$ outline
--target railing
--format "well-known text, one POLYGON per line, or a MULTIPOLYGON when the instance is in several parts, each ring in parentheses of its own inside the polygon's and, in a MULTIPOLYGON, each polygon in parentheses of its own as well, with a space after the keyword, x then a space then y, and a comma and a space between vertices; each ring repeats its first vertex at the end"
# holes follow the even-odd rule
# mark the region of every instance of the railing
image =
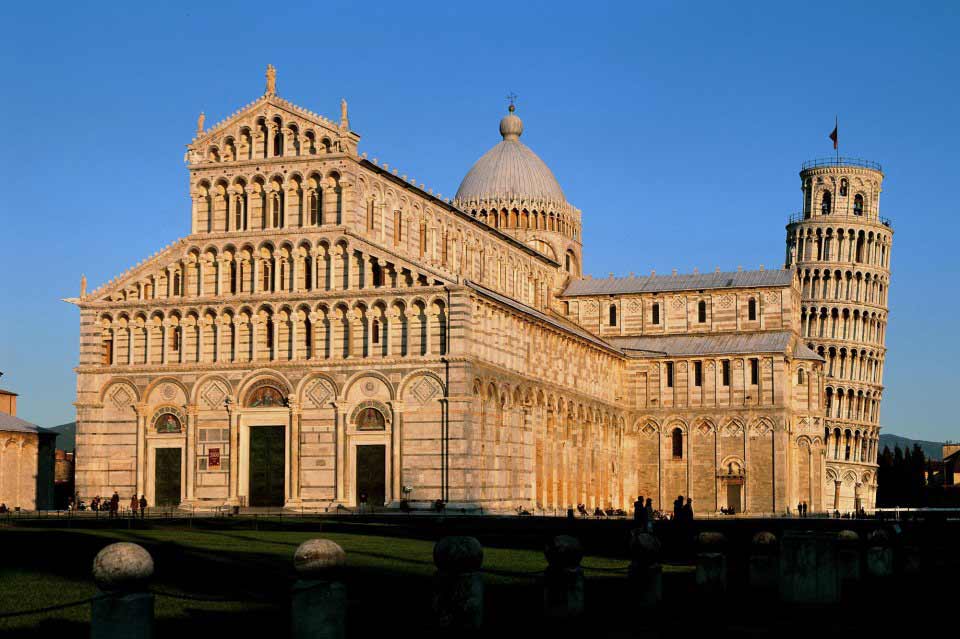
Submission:
MULTIPOLYGON (((808 220, 820 222, 835 218, 848 219, 852 219, 861 222, 875 220, 864 215, 848 214, 840 213, 821 214, 806 216, 801 212, 790 215, 788 224, 793 224, 808 220)), ((892 220, 887 217, 879 216, 874 219, 887 227, 892 229, 892 220)))
POLYGON ((827 158, 821 158, 807 161, 802 164, 801 170, 805 170, 822 167, 837 166, 850 166, 870 169, 882 172, 882 168, 880 163, 868 160, 858 158, 842 157, 831 157, 827 158))

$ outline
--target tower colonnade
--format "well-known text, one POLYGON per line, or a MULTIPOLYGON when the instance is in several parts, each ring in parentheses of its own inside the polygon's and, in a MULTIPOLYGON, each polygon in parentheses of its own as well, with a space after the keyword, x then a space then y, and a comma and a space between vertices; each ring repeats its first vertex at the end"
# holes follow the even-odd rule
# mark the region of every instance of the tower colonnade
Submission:
POLYGON ((880 216, 879 201, 884 174, 879 164, 861 160, 838 158, 805 163, 800 172, 802 200, 801 212, 791 217, 787 226, 786 266, 796 270, 801 283, 800 338, 825 360, 825 412, 824 433, 827 464, 824 491, 825 509, 845 511, 874 507, 886 336, 889 298, 892 222, 880 216))

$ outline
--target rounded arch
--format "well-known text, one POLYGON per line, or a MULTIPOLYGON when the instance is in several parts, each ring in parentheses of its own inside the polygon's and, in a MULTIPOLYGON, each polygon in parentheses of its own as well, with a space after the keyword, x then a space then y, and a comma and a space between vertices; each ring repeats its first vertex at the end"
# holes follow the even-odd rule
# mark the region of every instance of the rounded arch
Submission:
POLYGON ((347 397, 358 380, 365 377, 371 377, 380 380, 387 388, 390 400, 397 400, 396 390, 394 386, 390 381, 386 375, 378 371, 372 370, 362 370, 350 376, 343 385, 342 397, 347 397))
POLYGON ((278 385, 281 392, 287 397, 292 393, 292 387, 288 380, 278 371, 272 369, 264 368, 252 371, 246 375, 244 379, 237 386, 236 395, 238 399, 245 405, 251 390, 258 384, 262 382, 272 382, 278 385))
POLYGON ((186 385, 176 378, 168 376, 162 376, 151 381, 143 392, 143 397, 148 401, 150 401, 152 393, 164 383, 170 383, 181 390, 185 399, 191 397, 191 391, 186 385))
MULTIPOLYGON (((426 377, 430 378, 438 384, 441 392, 442 396, 446 396, 446 387, 442 378, 433 371, 425 368, 421 368, 409 372, 401 381, 397 388, 397 396, 404 400, 410 386, 418 377, 426 377)), ((476 391, 476 384, 482 384, 482 380, 474 379, 474 388, 476 391)))
POLYGON ((225 376, 217 373, 209 373, 203 375, 193 383, 192 394, 188 396, 191 404, 195 405, 199 405, 206 391, 205 386, 211 382, 215 382, 222 385, 226 392, 224 399, 229 399, 236 402, 236 397, 233 392, 233 386, 225 376))

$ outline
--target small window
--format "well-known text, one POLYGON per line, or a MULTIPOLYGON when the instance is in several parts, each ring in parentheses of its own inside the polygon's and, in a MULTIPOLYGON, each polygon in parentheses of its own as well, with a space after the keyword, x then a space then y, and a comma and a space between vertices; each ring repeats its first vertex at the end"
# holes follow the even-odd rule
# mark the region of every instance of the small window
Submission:
POLYGON ((373 320, 372 325, 372 344, 380 344, 380 324, 378 320, 373 320))
POLYGON ((841 180, 839 195, 846 198, 848 191, 848 183, 846 179, 841 180))
POLYGON ((617 308, 615 304, 611 304, 609 308, 609 326, 613 327, 617 326, 617 308))
POLYGON ((755 298, 750 298, 748 302, 748 321, 755 321, 757 318, 757 304, 755 298))
POLYGON ((652 307, 652 324, 656 325, 660 325, 660 307, 659 303, 654 303, 652 307))
POLYGON ((854 199, 854 203, 853 208, 854 215, 861 216, 863 215, 863 197, 861 194, 857 194, 854 199))
POLYGON ((101 363, 104 365, 110 365, 113 360, 113 339, 108 339, 103 341, 102 358, 101 363))
POLYGON ((383 269, 379 263, 374 263, 371 268, 372 274, 372 285, 375 287, 379 287, 383 286, 383 269))
POLYGON ((682 431, 679 427, 675 427, 671 433, 672 445, 672 455, 673 459, 683 459, 683 435, 682 431))
POLYGON ((666 383, 667 387, 672 388, 674 385, 674 365, 671 361, 666 364, 666 383))
POLYGON ((698 302, 698 323, 706 323, 706 302, 702 300, 698 302))
POLYGON ((696 361, 694 364, 694 384, 697 388, 702 386, 702 362, 696 361))
POLYGON ((750 364, 751 384, 756 386, 759 382, 759 361, 755 358, 750 359, 750 364))
POLYGON ((797 383, 801 385, 805 383, 805 374, 803 369, 798 369, 797 379, 797 383))
POLYGON ((172 347, 172 351, 179 351, 181 346, 181 327, 178 326, 173 328, 172 347))
POLYGON ((730 385, 730 360, 723 360, 722 365, 722 385, 726 387, 730 385))
POLYGON ((823 192, 822 200, 821 205, 821 215, 830 215, 832 208, 832 199, 831 192, 827 190, 823 192))

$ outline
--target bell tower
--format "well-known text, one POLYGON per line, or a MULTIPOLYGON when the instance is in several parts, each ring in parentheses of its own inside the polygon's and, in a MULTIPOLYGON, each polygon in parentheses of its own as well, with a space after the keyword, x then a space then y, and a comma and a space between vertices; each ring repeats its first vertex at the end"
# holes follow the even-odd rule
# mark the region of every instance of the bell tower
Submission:
POLYGON ((884 174, 878 163, 857 159, 839 157, 803 163, 800 173, 802 200, 801 211, 791 217, 786 228, 786 268, 796 269, 802 285, 801 339, 825 359, 825 417, 826 484, 824 488, 825 510, 846 512, 862 507, 870 510, 875 505, 877 463, 890 277, 890 262, 893 231, 890 220, 880 216, 880 196, 884 174))

